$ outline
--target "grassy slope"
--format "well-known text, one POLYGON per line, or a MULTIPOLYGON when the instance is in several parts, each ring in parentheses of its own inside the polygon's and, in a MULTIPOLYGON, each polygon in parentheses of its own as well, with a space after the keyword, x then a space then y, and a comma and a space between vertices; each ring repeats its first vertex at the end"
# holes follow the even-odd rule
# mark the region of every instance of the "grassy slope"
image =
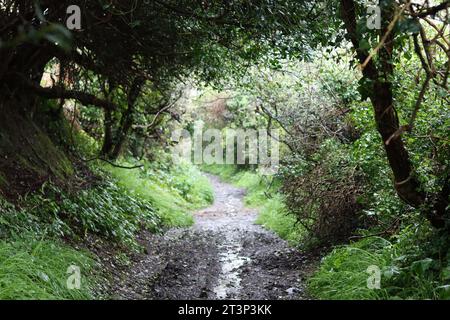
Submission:
POLYGON ((193 221, 190 211, 205 206, 213 201, 213 192, 208 180, 194 167, 185 164, 178 167, 162 170, 147 166, 145 170, 129 170, 114 168, 110 166, 104 168, 109 172, 112 178, 105 177, 101 185, 72 194, 68 194, 51 185, 44 186, 41 191, 29 196, 22 201, 20 209, 0 198, 0 299, 93 299, 91 285, 95 280, 91 271, 96 268, 95 257, 87 252, 81 252, 58 240, 61 236, 76 239, 84 233, 95 233, 103 237, 122 244, 129 248, 138 249, 134 238, 142 226, 155 230, 164 227, 178 227, 191 225, 193 221), (70 274, 66 272, 72 264, 81 268, 81 289, 68 290, 66 283, 70 274))
POLYGON ((130 170, 118 168, 110 166, 105 167, 112 175, 117 180, 118 184, 127 190, 135 197, 147 200, 152 203, 162 221, 164 227, 184 227, 192 225, 193 219, 190 211, 210 204, 213 200, 213 192, 208 180, 194 167, 188 164, 184 164, 168 172, 148 167, 144 169, 136 170, 130 170))

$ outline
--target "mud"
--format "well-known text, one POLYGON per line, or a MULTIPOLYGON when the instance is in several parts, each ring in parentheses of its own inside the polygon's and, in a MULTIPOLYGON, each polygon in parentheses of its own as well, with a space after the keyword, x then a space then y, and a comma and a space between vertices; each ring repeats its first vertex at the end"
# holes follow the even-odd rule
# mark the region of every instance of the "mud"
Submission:
POLYGON ((128 270, 115 280, 112 297, 120 299, 307 299, 303 280, 309 268, 309 261, 303 254, 289 245, 273 233, 256 224, 257 211, 245 207, 242 201, 246 191, 220 181, 217 177, 209 176, 215 192, 215 203, 210 207, 195 213, 195 224, 192 228, 170 230, 163 235, 153 235, 147 234, 142 240, 147 246, 147 254, 131 261, 128 270))

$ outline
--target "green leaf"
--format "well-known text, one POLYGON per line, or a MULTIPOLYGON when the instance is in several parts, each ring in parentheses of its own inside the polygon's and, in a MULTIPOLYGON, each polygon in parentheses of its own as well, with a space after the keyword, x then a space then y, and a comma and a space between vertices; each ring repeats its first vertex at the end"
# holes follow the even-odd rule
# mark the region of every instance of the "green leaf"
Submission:
POLYGON ((360 93, 361 97, 361 101, 365 101, 368 97, 369 98, 372 93, 372 86, 371 81, 364 78, 361 78, 358 82, 359 86, 358 87, 358 92, 360 93))
POLYGON ((450 298, 450 285, 444 285, 436 288, 439 295, 439 298, 445 300, 449 300, 450 298))
POLYGON ((450 266, 448 266, 442 270, 441 273, 441 278, 444 280, 450 280, 450 266))
POLYGON ((405 19, 400 21, 399 21, 397 26, 400 33, 401 32, 414 34, 418 34, 420 31, 420 24, 418 21, 411 19, 405 19))
POLYGON ((433 259, 429 258, 427 258, 422 260, 416 261, 413 264, 412 262, 411 268, 410 266, 412 272, 418 275, 424 275, 426 271, 430 269, 432 262, 433 264, 433 259))

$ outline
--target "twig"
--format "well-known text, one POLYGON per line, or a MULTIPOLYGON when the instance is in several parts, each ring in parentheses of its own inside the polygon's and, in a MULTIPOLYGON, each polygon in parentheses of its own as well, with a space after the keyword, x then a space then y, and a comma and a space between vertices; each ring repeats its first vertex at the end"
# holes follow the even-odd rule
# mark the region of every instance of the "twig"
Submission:
POLYGON ((97 160, 103 161, 113 166, 114 167, 125 169, 135 169, 140 168, 145 166, 143 165, 129 166, 125 166, 119 165, 111 161, 101 157, 94 157, 96 158, 86 159, 80 159, 83 160, 85 162, 89 162, 97 160))

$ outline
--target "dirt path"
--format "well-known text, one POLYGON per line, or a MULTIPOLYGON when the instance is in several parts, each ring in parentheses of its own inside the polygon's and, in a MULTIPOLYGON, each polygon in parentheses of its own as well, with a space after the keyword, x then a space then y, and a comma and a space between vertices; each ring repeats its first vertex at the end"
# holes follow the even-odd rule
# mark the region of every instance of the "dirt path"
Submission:
POLYGON ((257 211, 243 207, 244 191, 226 183, 221 182, 217 177, 209 176, 215 192, 215 205, 195 213, 195 225, 188 229, 172 229, 162 236, 151 235, 146 239, 148 255, 133 262, 132 271, 119 281, 114 289, 116 298, 135 299, 305 299, 303 277, 307 261, 301 253, 287 245, 287 243, 272 233, 255 224, 257 211))

